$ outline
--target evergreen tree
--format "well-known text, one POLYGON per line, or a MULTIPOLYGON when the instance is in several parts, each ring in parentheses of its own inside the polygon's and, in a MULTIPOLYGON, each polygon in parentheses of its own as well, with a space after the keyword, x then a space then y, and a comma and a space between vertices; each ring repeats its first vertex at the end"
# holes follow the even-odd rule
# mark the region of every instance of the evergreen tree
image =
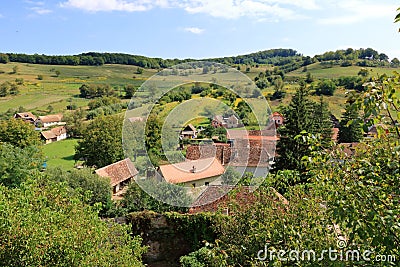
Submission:
POLYGON ((280 139, 277 144, 277 152, 279 156, 276 163, 276 169, 280 170, 285 169, 299 170, 302 169, 301 159, 310 153, 308 146, 301 138, 294 138, 304 132, 312 132, 314 128, 314 114, 313 109, 315 104, 308 98, 309 94, 309 90, 304 83, 301 83, 299 88, 294 95, 289 105, 281 111, 285 118, 285 124, 278 129, 280 139))
POLYGON ((324 147, 328 147, 331 142, 332 138, 332 129, 333 125, 331 120, 330 117, 330 112, 329 112, 327 104, 323 101, 323 97, 321 96, 319 100, 319 102, 314 104, 314 114, 313 112, 314 128, 313 133, 318 134, 320 134, 320 138, 321 144, 324 147))
POLYGON ((359 115, 355 109, 350 105, 348 105, 345 112, 342 116, 340 123, 338 139, 339 143, 346 143, 357 142, 361 140, 363 136, 362 133, 362 128, 359 121, 359 115))

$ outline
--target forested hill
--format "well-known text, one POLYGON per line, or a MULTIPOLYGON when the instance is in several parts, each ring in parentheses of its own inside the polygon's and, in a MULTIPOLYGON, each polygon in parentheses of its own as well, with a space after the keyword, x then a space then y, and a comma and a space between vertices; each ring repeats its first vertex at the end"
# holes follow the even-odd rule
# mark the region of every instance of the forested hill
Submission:
MULTIPOLYGON (((230 65, 239 64, 253 65, 256 64, 269 64, 275 66, 279 66, 281 70, 288 72, 316 62, 325 62, 332 64, 350 65, 355 64, 369 66, 381 66, 398 65, 400 63, 397 57, 390 62, 388 56, 371 48, 363 49, 355 49, 349 48, 345 50, 330 51, 323 54, 312 57, 303 55, 292 49, 272 49, 249 54, 229 57, 204 59, 206 60, 218 62, 230 65)), ((19 53, 0 53, 0 63, 15 62, 35 64, 68 65, 82 65, 97 66, 105 64, 117 64, 132 65, 154 69, 170 67, 177 64, 190 61, 196 61, 193 59, 172 59, 152 58, 138 55, 134 55, 119 53, 104 53, 90 52, 76 55, 43 55, 35 54, 31 55, 19 53)))

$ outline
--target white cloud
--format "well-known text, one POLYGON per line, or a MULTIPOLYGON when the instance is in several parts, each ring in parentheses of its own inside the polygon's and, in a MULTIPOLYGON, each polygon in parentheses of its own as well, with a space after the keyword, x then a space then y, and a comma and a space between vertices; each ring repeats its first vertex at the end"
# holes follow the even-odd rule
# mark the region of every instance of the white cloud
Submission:
POLYGON ((195 34, 202 34, 205 30, 200 28, 194 27, 187 27, 183 29, 185 30, 183 31, 189 32, 195 34))
MULTIPOLYGON (((81 9, 87 11, 93 12, 104 11, 125 11, 129 12, 140 11, 145 11, 153 8, 152 1, 142 0, 129 1, 121 0, 69 0, 60 4, 61 7, 65 7, 81 9)), ((157 1, 153 2, 160 5, 165 4, 165 1, 157 1)))
POLYGON ((37 1, 25 0, 24 2, 28 4, 39 6, 43 6, 45 3, 42 1, 37 1))
POLYGON ((333 8, 335 8, 345 14, 340 16, 321 19, 318 22, 322 24, 334 25, 337 24, 350 24, 364 21, 369 19, 373 19, 389 17, 394 17, 397 6, 398 5, 379 2, 380 3, 366 1, 354 0, 343 0, 335 3, 333 8))
POLYGON ((294 9, 309 10, 319 9, 316 0, 68 0, 60 3, 60 7, 76 8, 91 12, 106 11, 124 11, 128 12, 141 11, 146 11, 155 8, 181 8, 191 14, 206 14, 215 17, 230 19, 235 19, 241 17, 250 17, 258 20, 267 19, 271 20, 282 19, 286 20, 304 18, 299 12, 295 12, 294 9))
POLYGON ((33 7, 29 9, 33 10, 36 14, 42 15, 47 14, 52 12, 52 10, 40 7, 33 7))

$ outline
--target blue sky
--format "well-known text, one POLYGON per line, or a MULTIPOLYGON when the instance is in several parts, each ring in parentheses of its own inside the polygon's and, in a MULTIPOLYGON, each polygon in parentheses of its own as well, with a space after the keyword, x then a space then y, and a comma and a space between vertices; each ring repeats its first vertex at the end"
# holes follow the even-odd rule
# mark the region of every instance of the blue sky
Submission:
POLYGON ((292 48, 305 55, 313 55, 336 49, 370 47, 387 54, 391 58, 396 57, 400 58, 400 34, 397 30, 400 26, 393 23, 397 8, 400 4, 397 0, 215 0, 42 0, 13 0, 0 2, 0 52, 11 52, 49 54, 75 54, 92 51, 105 52, 119 52, 166 58, 204 58, 236 55, 274 48, 292 48))

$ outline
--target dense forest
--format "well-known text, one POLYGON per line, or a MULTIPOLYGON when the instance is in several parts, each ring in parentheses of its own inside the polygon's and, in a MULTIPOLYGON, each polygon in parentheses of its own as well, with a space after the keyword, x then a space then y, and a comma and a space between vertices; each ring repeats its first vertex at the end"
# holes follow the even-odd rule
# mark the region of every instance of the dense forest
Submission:
MULTIPOLYGON (((385 54, 370 48, 355 49, 349 48, 345 50, 330 51, 323 54, 312 57, 303 55, 292 49, 272 49, 249 54, 229 57, 217 58, 211 58, 206 60, 230 65, 237 64, 255 65, 258 64, 270 64, 275 66, 279 66, 286 72, 294 70, 300 67, 309 65, 316 62, 327 62, 333 64, 349 65, 356 64, 360 66, 399 66, 400 61, 396 58, 392 59, 389 63, 389 57, 385 54)), ((76 55, 45 55, 35 54, 31 55, 19 53, 4 53, 0 54, 0 63, 15 62, 35 64, 68 65, 78 65, 99 66, 105 64, 117 64, 132 65, 154 69, 170 67, 177 64, 197 60, 191 59, 171 59, 153 58, 137 55, 133 55, 121 53, 105 53, 89 52, 76 55)))

